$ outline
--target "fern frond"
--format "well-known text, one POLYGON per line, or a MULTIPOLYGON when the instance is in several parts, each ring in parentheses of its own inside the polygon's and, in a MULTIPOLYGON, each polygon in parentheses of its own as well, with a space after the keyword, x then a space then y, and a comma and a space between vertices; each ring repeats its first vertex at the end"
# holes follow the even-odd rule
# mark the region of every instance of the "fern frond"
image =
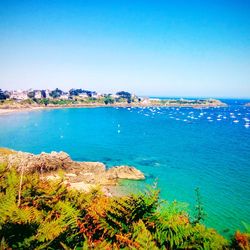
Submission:
POLYGON ((135 243, 134 244, 135 248, 143 250, 144 249, 148 249, 157 250, 158 248, 155 243, 151 234, 147 229, 143 221, 141 219, 140 221, 133 225, 133 233, 132 237, 135 243), (138 244, 135 244, 136 243, 138 244))

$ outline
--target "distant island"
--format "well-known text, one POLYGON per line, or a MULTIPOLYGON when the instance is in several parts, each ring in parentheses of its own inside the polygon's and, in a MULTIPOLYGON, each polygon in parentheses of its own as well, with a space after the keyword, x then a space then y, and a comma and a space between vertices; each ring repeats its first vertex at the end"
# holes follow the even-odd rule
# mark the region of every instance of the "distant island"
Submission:
POLYGON ((221 107, 226 106, 226 104, 218 100, 210 98, 208 99, 194 99, 194 100, 179 98, 181 99, 164 99, 144 97, 140 97, 134 94, 124 91, 120 91, 114 94, 97 93, 96 91, 92 91, 81 89, 70 89, 69 91, 65 92, 58 88, 51 90, 35 90, 31 89, 27 90, 20 90, 4 91, 0 89, 0 110, 32 109, 50 107, 48 108, 67 107, 101 107, 105 106, 124 107, 130 106, 135 107, 160 106, 171 107, 191 107, 195 108, 212 107, 221 107))

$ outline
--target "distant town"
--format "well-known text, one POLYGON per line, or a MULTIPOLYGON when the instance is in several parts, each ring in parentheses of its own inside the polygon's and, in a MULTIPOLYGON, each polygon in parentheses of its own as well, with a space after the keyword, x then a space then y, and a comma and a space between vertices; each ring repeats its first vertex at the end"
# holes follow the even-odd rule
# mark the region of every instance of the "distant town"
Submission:
POLYGON ((74 100, 87 99, 92 98, 93 102, 95 100, 102 99, 106 99, 108 103, 112 103, 112 100, 117 101, 121 100, 122 101, 121 99, 126 99, 128 103, 132 102, 133 101, 140 101, 140 98, 139 98, 135 95, 128 92, 122 91, 118 92, 115 94, 109 94, 97 93, 96 91, 92 91, 81 89, 71 89, 67 92, 64 91, 58 88, 57 88, 53 90, 45 89, 47 90, 35 90, 31 89, 27 90, 14 90, 10 91, 6 90, 4 91, 0 89, 0 100, 4 100, 9 99, 18 101, 22 101, 26 100, 31 99, 35 101, 37 99, 48 99, 53 100, 51 99, 64 100, 74 100))
POLYGON ((0 108, 20 108, 30 106, 46 106, 50 107, 59 106, 103 106, 107 105, 112 106, 173 106, 196 107, 219 106, 224 106, 224 104, 218 100, 212 99, 197 99, 193 100, 180 98, 181 99, 165 99, 142 97, 138 97, 137 95, 130 93, 126 91, 119 91, 115 93, 111 94, 98 93, 95 91, 85 90, 80 88, 76 89, 73 88, 66 92, 58 88, 51 90, 48 89, 44 90, 35 90, 31 89, 25 90, 0 90, 0 108))

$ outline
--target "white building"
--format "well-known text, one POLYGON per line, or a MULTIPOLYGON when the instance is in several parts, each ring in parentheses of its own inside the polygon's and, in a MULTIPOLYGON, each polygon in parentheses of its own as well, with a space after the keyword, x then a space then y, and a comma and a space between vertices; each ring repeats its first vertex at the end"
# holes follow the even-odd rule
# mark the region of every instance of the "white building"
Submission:
POLYGON ((88 97, 87 93, 80 93, 78 96, 81 98, 88 98, 89 96, 88 97))
POLYGON ((141 102, 141 103, 146 105, 150 103, 150 102, 149 98, 144 98, 141 102))
POLYGON ((69 99, 69 95, 66 93, 63 94, 58 98, 64 100, 68 100, 69 99))
POLYGON ((115 99, 118 98, 120 98, 120 96, 115 94, 112 94, 111 97, 115 99))
POLYGON ((47 89, 45 90, 46 96, 46 98, 51 99, 53 98, 50 96, 51 91, 47 89))
POLYGON ((37 99, 41 99, 42 97, 41 91, 39 90, 35 90, 35 98, 37 99))
POLYGON ((19 100, 26 100, 28 99, 27 92, 28 91, 16 90, 14 91, 12 91, 10 97, 10 99, 19 100))
POLYGON ((95 98, 97 98, 98 99, 103 97, 103 94, 94 92, 93 94, 92 92, 92 97, 95 98))

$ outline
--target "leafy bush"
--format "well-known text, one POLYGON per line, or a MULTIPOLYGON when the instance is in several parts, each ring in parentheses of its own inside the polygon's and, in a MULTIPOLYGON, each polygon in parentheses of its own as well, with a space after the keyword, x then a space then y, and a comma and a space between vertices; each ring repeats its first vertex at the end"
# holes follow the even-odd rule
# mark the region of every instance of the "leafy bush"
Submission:
POLYGON ((38 102, 40 104, 42 104, 46 106, 49 104, 50 100, 47 98, 42 98, 44 99, 39 99, 38 102))
POLYGON ((105 96, 103 101, 105 101, 103 102, 107 105, 108 104, 113 104, 114 103, 114 99, 110 96, 105 96))

